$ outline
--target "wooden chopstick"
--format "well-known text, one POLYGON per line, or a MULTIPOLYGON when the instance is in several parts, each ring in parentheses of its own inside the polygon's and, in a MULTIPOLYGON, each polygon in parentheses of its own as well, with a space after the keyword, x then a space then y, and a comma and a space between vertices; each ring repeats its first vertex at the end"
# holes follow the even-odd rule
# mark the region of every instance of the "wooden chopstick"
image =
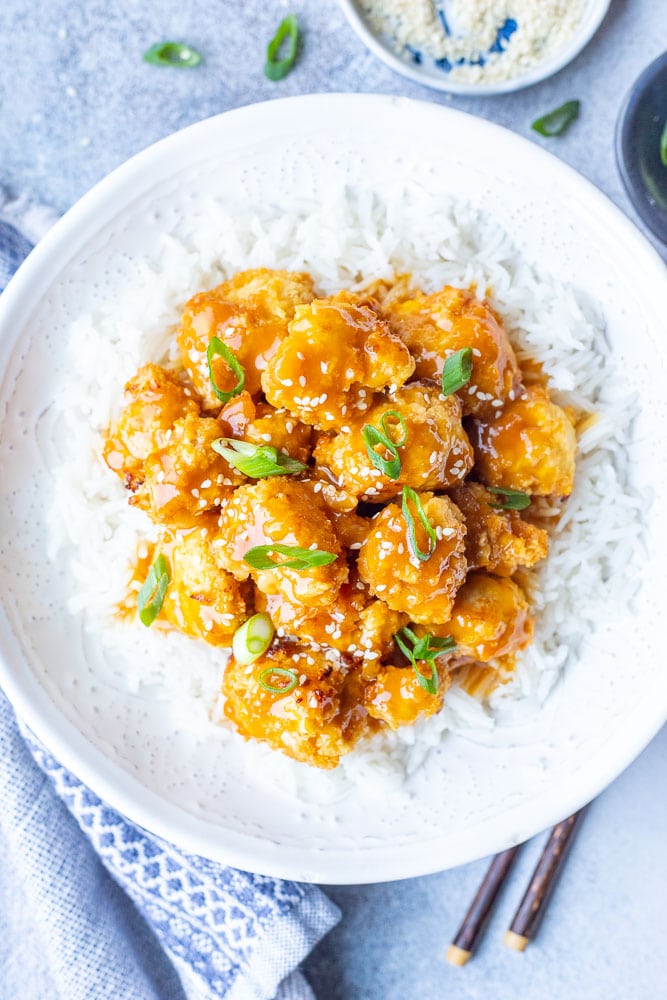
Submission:
POLYGON ((516 951, 524 951, 529 942, 533 938, 546 909, 547 904, 573 840, 573 835, 584 810, 580 810, 554 827, 531 878, 530 882, 504 938, 505 944, 516 951))
POLYGON ((464 966, 471 957, 477 944, 480 940, 501 887, 509 872, 521 845, 503 851, 494 857, 453 941, 447 950, 446 957, 447 961, 458 966, 464 966))

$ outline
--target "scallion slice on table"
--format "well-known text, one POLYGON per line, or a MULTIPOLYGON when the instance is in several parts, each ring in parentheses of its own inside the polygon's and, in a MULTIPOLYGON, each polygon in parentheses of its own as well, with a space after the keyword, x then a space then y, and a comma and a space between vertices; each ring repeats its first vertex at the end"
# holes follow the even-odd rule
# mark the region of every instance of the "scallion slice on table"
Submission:
POLYGON ((417 676, 418 682, 423 689, 429 693, 436 694, 438 689, 438 677, 435 659, 443 653, 452 651, 457 645, 452 637, 437 637, 430 633, 419 638, 409 627, 405 626, 394 635, 394 639, 400 650, 410 662, 417 676), (418 666, 418 662, 428 662, 431 668, 430 677, 423 673, 418 666))
POLYGON ((529 495, 522 491, 487 486, 488 491, 506 498, 502 502, 496 503, 489 503, 489 506, 495 509, 519 511, 526 509, 531 503, 531 499, 529 495))
POLYGON ((660 156, 662 164, 667 167, 667 121, 666 121, 661 135, 660 146, 660 156))
POLYGON ((201 54, 191 47, 177 42, 163 42, 152 45, 143 55, 143 60, 153 65, 186 68, 192 68, 198 66, 202 60, 201 54))
POLYGON ((396 410, 389 410, 382 416, 380 423, 380 429, 371 424, 366 424, 362 430, 362 435, 368 456, 373 466, 385 474, 388 478, 395 480, 399 477, 402 467, 398 449, 406 444, 408 435, 406 422, 403 416, 396 410), (397 421, 401 429, 401 435, 399 440, 394 440, 391 436, 391 427, 387 426, 387 422, 390 418, 397 421), (379 445, 392 457, 387 458, 375 451, 379 445))
POLYGON ((442 394, 446 397, 456 392, 470 381, 472 373, 472 360, 473 356, 472 349, 468 347, 457 351, 447 358, 443 367, 442 376, 442 394))
POLYGON ((296 672, 288 668, 276 667, 268 667, 259 674, 259 684, 266 690, 272 693, 281 694, 286 694, 293 690, 298 684, 298 678, 296 672), (276 677, 284 678, 287 683, 271 684, 271 679, 276 677))
POLYGON ((264 613, 257 613, 250 618, 237 629, 232 640, 232 648, 235 659, 239 664, 244 665, 252 663, 266 651, 272 642, 275 631, 273 624, 269 616, 264 613))
POLYGON ((152 624, 160 612, 171 577, 168 563, 164 555, 160 554, 155 560, 148 573, 145 581, 139 592, 137 601, 140 621, 147 627, 152 624))
POLYGON ((551 112, 535 120, 530 127, 544 137, 556 137, 564 134, 571 124, 578 118, 581 104, 579 100, 570 100, 551 112))
POLYGON ((224 404, 242 391, 245 384, 245 371, 231 349, 218 338, 214 336, 210 340, 207 350, 207 361, 210 381, 214 392, 218 399, 224 404), (237 379, 236 385, 229 391, 224 391, 219 388, 216 382, 212 366, 213 359, 217 356, 221 356, 237 379))
POLYGON ((283 569, 290 568, 302 571, 310 568, 327 565, 335 561, 337 557, 336 554, 323 550, 302 548, 297 546, 276 543, 252 547, 243 556, 245 562, 252 567, 259 570, 283 569), (271 557, 271 552, 288 558, 277 562, 271 557))
POLYGON ((298 474, 306 469, 306 465, 284 453, 278 452, 276 448, 268 445, 257 446, 251 443, 229 438, 220 438, 213 442, 211 447, 227 461, 230 465, 251 478, 261 478, 279 475, 298 474))
POLYGON ((295 14, 291 13, 284 18, 267 47, 267 54, 264 72, 267 78, 274 82, 282 80, 291 70, 296 58, 299 34, 298 22, 295 14), (280 50, 285 41, 287 41, 287 51, 283 58, 279 58, 280 50))
POLYGON ((430 559, 436 547, 437 541, 436 533, 425 512, 418 494, 410 487, 404 485, 402 493, 402 512, 407 524, 408 529, 409 547, 418 560, 423 561, 430 559), (429 546, 428 551, 421 550, 417 541, 415 521, 409 505, 410 503, 414 504, 419 519, 429 539, 429 546))

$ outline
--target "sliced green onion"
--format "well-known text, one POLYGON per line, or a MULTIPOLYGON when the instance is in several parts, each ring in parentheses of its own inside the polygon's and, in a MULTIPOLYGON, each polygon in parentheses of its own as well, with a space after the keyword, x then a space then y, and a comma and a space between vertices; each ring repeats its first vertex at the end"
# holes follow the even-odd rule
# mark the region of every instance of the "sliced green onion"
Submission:
POLYGON ((411 663, 421 687, 429 693, 436 694, 438 689, 438 677, 435 659, 444 653, 452 651, 457 645, 452 637, 437 637, 428 632, 420 638, 410 629, 406 626, 394 635, 394 639, 401 651, 411 663), (431 666, 431 676, 424 675, 417 665, 419 661, 429 662, 431 666))
POLYGON ((211 447, 227 461, 230 465, 251 478, 259 478, 290 474, 297 474, 306 469, 306 465, 279 451, 274 447, 266 445, 260 446, 230 438, 220 438, 213 442, 211 447))
POLYGON ((196 67, 201 63, 202 57, 199 52, 187 45, 174 42, 165 42, 152 45, 143 55, 144 61, 157 66, 166 66, 186 68, 196 67))
POLYGON ((551 112, 539 118, 532 123, 531 128, 543 136, 548 137, 555 137, 564 134, 571 124, 578 118, 581 104, 579 100, 571 100, 566 102, 551 112))
POLYGON ((410 487, 404 485, 402 493, 402 511, 407 524, 410 548, 419 561, 426 561, 431 558, 436 547, 437 541, 436 533, 425 512, 418 494, 410 487), (420 549, 416 537, 415 521, 409 507, 410 501, 414 504, 420 521, 429 537, 429 549, 425 552, 420 549))
POLYGON ((504 501, 500 503, 489 503, 488 506, 494 509, 520 511, 525 509, 531 504, 531 499, 529 495, 522 491, 492 487, 486 487, 488 491, 505 497, 504 501))
POLYGON ((261 672, 258 679, 261 686, 266 690, 272 693, 285 694, 293 690, 298 685, 298 677, 295 671, 287 668, 277 667, 268 667, 261 672), (270 683, 267 679, 275 676, 287 678, 288 683, 277 686, 270 683))
POLYGON ((236 357, 227 345, 222 342, 219 338, 214 336, 210 340, 207 350, 207 357, 209 376, 214 393, 224 405, 232 398, 241 393, 245 383, 245 373, 243 368, 236 357), (232 390, 227 392, 220 390, 215 380, 212 368, 212 362, 215 355, 223 358, 237 379, 237 383, 232 390))
POLYGON ((159 555, 155 560, 148 573, 146 579, 139 592, 137 601, 140 621, 148 628, 160 613, 171 577, 168 563, 164 555, 159 555))
POLYGON ((273 624, 269 616, 264 613, 257 613, 250 618, 236 630, 232 642, 232 648, 235 659, 239 664, 244 665, 252 663, 266 651, 271 644, 275 631, 273 624))
POLYGON ((296 59, 299 33, 298 22, 295 14, 291 13, 284 18, 267 47, 267 54, 264 72, 267 78, 274 82, 282 80, 291 70, 296 59), (286 55, 282 59, 278 58, 279 51, 285 39, 288 39, 288 46, 286 55))
POLYGON ((315 549, 308 549, 295 546, 275 543, 266 545, 255 546, 247 551, 243 557, 245 562, 252 567, 259 570, 267 570, 279 568, 292 568, 298 570, 302 570, 330 564, 336 560, 336 554, 327 551, 315 549), (276 562, 271 558, 270 553, 288 556, 284 561, 276 562))
POLYGON ((473 355, 472 348, 468 347, 455 352, 446 359, 442 373, 442 394, 447 397, 456 392, 470 381, 472 373, 472 361, 473 355))
POLYGON ((667 121, 666 121, 661 135, 660 146, 660 156, 662 164, 667 167, 667 121))
POLYGON ((395 410, 389 410, 383 416, 380 422, 382 430, 387 438, 397 447, 403 447, 407 441, 408 434, 406 421, 402 414, 395 410), (401 440, 393 440, 391 432, 396 426, 388 427, 386 421, 390 418, 393 420, 397 420, 402 432, 401 440))
POLYGON ((362 435, 368 456, 374 467, 393 480, 398 479, 402 467, 398 449, 407 442, 408 433, 405 419, 397 410, 389 410, 383 416, 380 422, 381 430, 369 423, 363 426, 362 435), (391 436, 392 427, 387 426, 388 417, 397 420, 402 432, 400 440, 394 441, 391 436), (385 458, 375 450, 379 444, 391 455, 390 459, 385 458))

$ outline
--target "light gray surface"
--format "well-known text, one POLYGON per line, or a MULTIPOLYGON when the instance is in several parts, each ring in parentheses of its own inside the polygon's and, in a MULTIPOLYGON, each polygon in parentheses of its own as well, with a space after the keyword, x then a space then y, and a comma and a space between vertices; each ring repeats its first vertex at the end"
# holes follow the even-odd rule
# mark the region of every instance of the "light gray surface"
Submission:
MULTIPOLYGON (((622 98, 642 68, 667 47, 667 3, 663 0, 615 0, 601 31, 577 60, 554 78, 519 94, 484 99, 450 98, 427 91, 396 76, 369 54, 347 25, 334 0, 296 0, 292 3, 219 0, 118 0, 113 4, 99 0, 50 0, 37 6, 30 0, 6 0, 0 7, 0 37, 4 42, 0 71, 0 183, 64 210, 111 169, 158 138, 206 116, 255 101, 315 91, 362 91, 392 93, 444 102, 508 126, 553 150, 597 184, 636 221, 614 165, 613 130, 622 98), (288 8, 297 12, 304 29, 304 47, 297 69, 281 84, 270 84, 262 75, 265 43, 288 8), (143 63, 140 54, 154 41, 169 39, 188 41, 205 55, 205 64, 193 71, 154 68, 143 63), (529 130, 532 119, 575 96, 583 101, 581 118, 562 140, 542 140, 529 130)), ((667 881, 664 841, 667 818, 664 765, 667 731, 663 732, 641 758, 590 808, 539 939, 524 956, 511 953, 500 942, 541 846, 539 839, 526 848, 478 957, 464 970, 451 969, 443 961, 444 950, 475 890, 485 866, 479 863, 436 876, 391 885, 330 889, 345 918, 309 961, 307 971, 321 1000, 552 1000, 656 1000, 666 993, 664 888, 667 881)))

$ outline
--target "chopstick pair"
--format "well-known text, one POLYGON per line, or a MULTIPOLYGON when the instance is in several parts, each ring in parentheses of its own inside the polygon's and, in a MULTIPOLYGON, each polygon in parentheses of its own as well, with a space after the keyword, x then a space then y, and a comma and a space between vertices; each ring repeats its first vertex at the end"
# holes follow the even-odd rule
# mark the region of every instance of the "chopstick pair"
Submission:
MULTIPOLYGON (((553 828, 510 926, 504 937, 505 944, 517 951, 523 951, 535 934, 561 870, 575 830, 583 811, 580 810, 553 828)), ((518 845, 500 853, 494 857, 454 939, 446 954, 447 961, 458 966, 464 966, 472 956, 482 937, 495 902, 522 845, 518 845)))

